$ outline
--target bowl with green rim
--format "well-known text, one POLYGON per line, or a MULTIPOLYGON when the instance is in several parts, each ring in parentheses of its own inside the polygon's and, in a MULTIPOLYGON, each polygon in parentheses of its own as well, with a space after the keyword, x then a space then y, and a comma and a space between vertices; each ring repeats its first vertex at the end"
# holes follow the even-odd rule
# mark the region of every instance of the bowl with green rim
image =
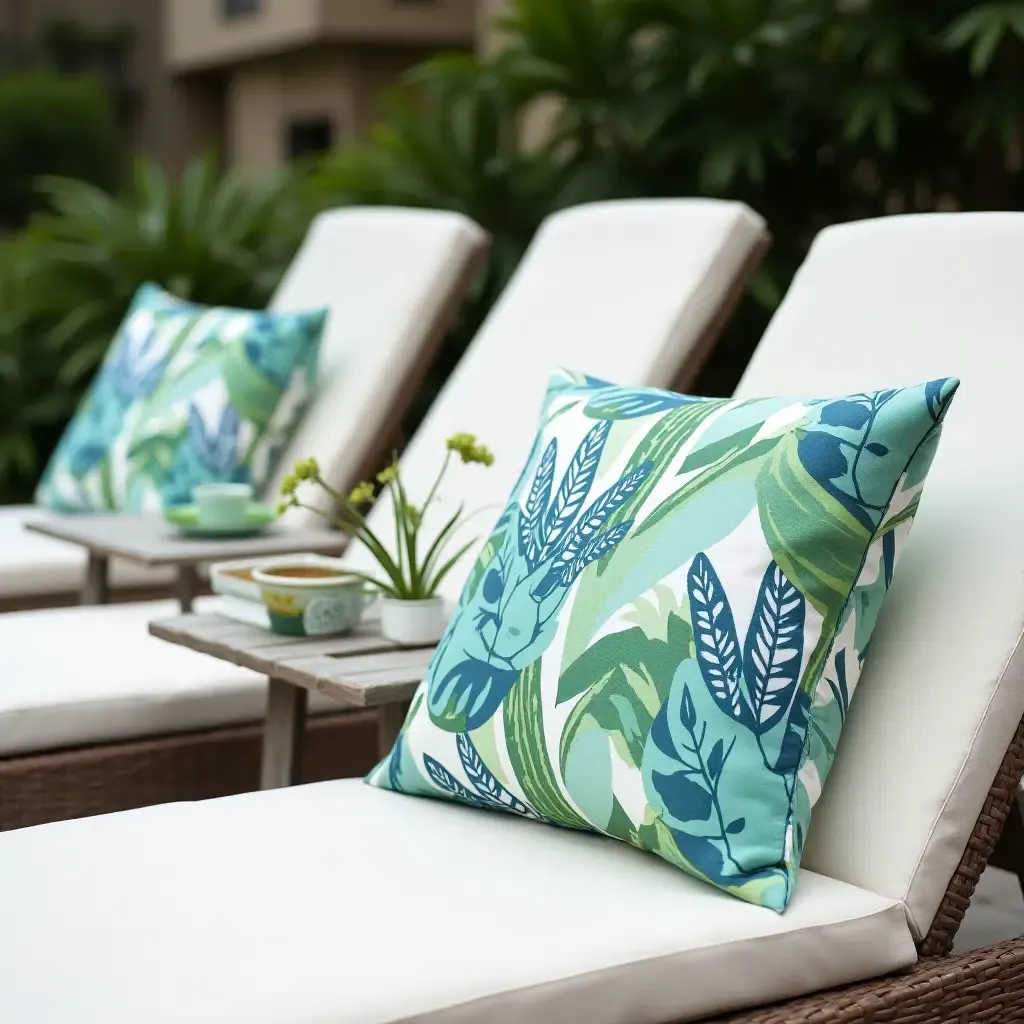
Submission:
POLYGON ((327 636, 345 634, 358 624, 368 600, 366 584, 361 580, 348 574, 340 559, 314 554, 281 555, 265 561, 252 571, 252 579, 259 588, 261 598, 268 612, 271 628, 274 632, 289 636, 327 636))

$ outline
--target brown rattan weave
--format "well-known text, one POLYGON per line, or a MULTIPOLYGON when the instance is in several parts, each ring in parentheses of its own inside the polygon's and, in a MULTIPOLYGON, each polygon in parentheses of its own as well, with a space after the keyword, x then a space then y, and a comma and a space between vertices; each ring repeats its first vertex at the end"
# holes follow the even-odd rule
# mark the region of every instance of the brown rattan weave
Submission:
POLYGON ((722 1024, 852 1024, 955 1024, 1005 1024, 1024 1020, 1024 940, 1017 939, 953 958, 931 957, 923 959, 906 973, 834 989, 767 1007, 715 1019, 722 1024))
MULTIPOLYGON (((262 729, 260 723, 10 758, 0 760, 0 830, 135 808, 172 800, 197 800, 248 792, 258 788, 262 729)), ((306 728, 302 779, 308 782, 365 774, 375 762, 377 746, 376 717, 370 710, 313 717, 306 728)))

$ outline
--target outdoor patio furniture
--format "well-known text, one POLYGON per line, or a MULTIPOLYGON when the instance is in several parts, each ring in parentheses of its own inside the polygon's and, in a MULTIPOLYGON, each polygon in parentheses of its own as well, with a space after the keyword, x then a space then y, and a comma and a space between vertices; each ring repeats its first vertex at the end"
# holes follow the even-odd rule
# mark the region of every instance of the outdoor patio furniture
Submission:
POLYGON ((738 394, 836 393, 957 373, 964 379, 929 478, 928 492, 879 623, 837 761, 818 804, 793 903, 783 915, 735 900, 620 842, 436 801, 403 797, 346 780, 26 829, 0 836, 0 910, 1 1018, 25 1022, 215 1019, 224 1022, 401 1021, 504 1021, 679 1022, 735 1013, 745 1022, 1012 1022, 1024 1016, 1024 939, 952 958, 952 940, 1012 803, 1024 763, 1024 682, 1017 646, 1024 622, 1024 555, 1018 539, 1024 484, 1016 431, 1024 214, 960 214, 895 218, 830 228, 820 235, 743 379, 738 394))
MULTIPOLYGON (((455 465, 437 505, 441 510, 464 493, 482 507, 504 498, 526 454, 548 371, 554 366, 580 367, 628 383, 687 386, 768 245, 763 220, 742 204, 707 200, 644 200, 583 205, 550 218, 407 448, 401 464, 409 487, 423 492, 437 470, 446 437, 461 430, 478 433, 498 457, 494 466, 473 476, 471 486, 455 465)), ((0 697, 0 829, 169 800, 217 796, 257 787, 261 728, 267 688, 262 677, 148 637, 148 621, 174 614, 174 604, 165 602, 13 614, 0 618, 0 646, 6 650, 9 668, 0 697)), ((365 713, 311 721, 305 778, 331 778, 364 770, 375 751, 374 717, 365 713)), ((379 436, 340 398, 314 411, 334 420, 333 440, 348 462, 333 467, 336 480, 356 481, 367 449, 379 449, 379 436), (351 438, 342 445, 337 432, 347 425, 351 438)), ((292 451, 332 464, 322 441, 312 444, 317 422, 308 420, 292 451)), ((310 703, 312 713, 337 711, 337 703, 317 694, 310 703)))
MULTIPOLYGON (((266 493, 273 501, 284 473, 299 453, 319 455, 332 478, 344 482, 373 464, 374 457, 386 454, 402 412, 410 403, 485 254, 488 242, 485 233, 467 218, 451 212, 382 208, 344 208, 318 215, 269 306, 280 312, 328 306, 331 311, 321 344, 319 393, 287 450, 266 493), (375 443, 353 443, 352 424, 357 423, 375 443), (337 416, 338 407, 347 409, 349 418, 337 416)), ((83 592, 88 562, 82 549, 53 538, 24 530, 27 523, 58 523, 61 517, 33 505, 0 508, 0 610, 89 603, 96 597, 83 592)), ((127 599, 169 590, 175 574, 114 558, 110 568, 110 596, 127 599)))

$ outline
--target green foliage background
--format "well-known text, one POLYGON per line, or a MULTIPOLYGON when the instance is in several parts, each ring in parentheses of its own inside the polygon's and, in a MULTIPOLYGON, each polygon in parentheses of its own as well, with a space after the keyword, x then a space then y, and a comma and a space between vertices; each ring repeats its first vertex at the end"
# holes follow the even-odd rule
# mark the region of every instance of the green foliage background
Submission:
POLYGON ((149 279, 199 301, 261 306, 284 270, 309 218, 319 209, 346 203, 382 203, 458 209, 482 224, 496 238, 491 258, 448 341, 415 419, 451 367, 508 277, 544 215, 587 200, 637 196, 714 196, 744 200, 767 218, 776 243, 700 382, 704 394, 729 394, 815 232, 831 223, 898 212, 1024 208, 1024 0, 975 3, 947 0, 520 0, 504 26, 508 46, 485 62, 462 56, 440 57, 415 69, 367 144, 339 151, 263 186, 219 179, 209 162, 196 165, 178 186, 143 165, 119 197, 52 179, 46 186, 52 211, 0 250, 0 499, 24 499, 137 285, 149 279), (548 128, 540 134, 522 129, 543 115, 548 128))

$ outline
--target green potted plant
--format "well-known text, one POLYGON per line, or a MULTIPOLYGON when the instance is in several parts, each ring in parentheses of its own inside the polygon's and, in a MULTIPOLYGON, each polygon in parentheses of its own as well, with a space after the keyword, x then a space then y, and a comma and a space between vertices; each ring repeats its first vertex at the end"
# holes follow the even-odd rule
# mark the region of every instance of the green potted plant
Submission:
POLYGON ((429 644, 439 641, 446 625, 442 597, 437 593, 441 583, 476 540, 471 538, 449 554, 449 545, 459 527, 467 520, 461 504, 427 544, 421 536, 425 512, 434 500, 453 456, 465 463, 491 466, 494 455, 471 434, 456 434, 446 440, 446 453, 439 472, 422 505, 413 504, 406 493, 397 457, 377 475, 377 482, 389 495, 394 518, 395 548, 389 548, 367 521, 368 506, 374 501, 377 490, 371 482, 361 482, 346 496, 329 485, 323 478, 315 458, 299 461, 282 485, 281 512, 290 507, 300 507, 317 514, 367 548, 377 563, 380 575, 347 570, 379 595, 382 634, 402 644, 429 644), (299 490, 304 483, 318 486, 330 498, 327 510, 301 500, 299 490))

